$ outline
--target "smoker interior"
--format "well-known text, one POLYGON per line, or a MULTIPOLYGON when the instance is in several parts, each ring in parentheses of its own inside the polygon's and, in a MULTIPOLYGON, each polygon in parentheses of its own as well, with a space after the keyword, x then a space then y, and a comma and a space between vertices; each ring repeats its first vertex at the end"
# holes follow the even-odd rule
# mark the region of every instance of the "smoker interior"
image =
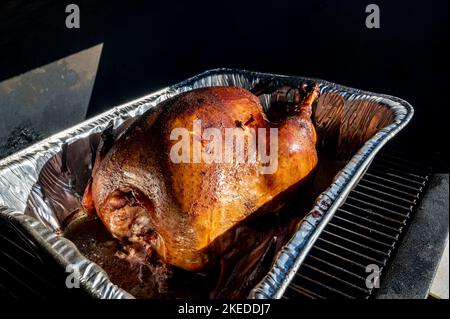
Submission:
MULTIPOLYGON (((364 98, 358 99, 348 99, 338 93, 324 92, 314 106, 313 120, 317 129, 318 139, 319 164, 312 180, 294 196, 286 207, 270 216, 264 216, 254 221, 240 225, 235 230, 242 247, 236 247, 235 252, 224 257, 222 263, 205 274, 197 275, 167 267, 156 260, 147 266, 133 264, 116 257, 121 245, 107 233, 99 220, 89 220, 79 213, 80 199, 89 176, 94 153, 100 139, 100 133, 79 139, 66 147, 47 162, 40 173, 38 181, 35 186, 39 188, 48 206, 55 212, 58 219, 58 226, 39 215, 39 204, 33 195, 29 197, 26 213, 39 219, 57 232, 63 231, 66 237, 72 240, 86 257, 103 267, 115 284, 137 297, 144 298, 216 297, 225 298, 245 297, 269 269, 277 251, 287 242, 301 220, 313 205, 315 198, 330 185, 334 177, 357 151, 368 140, 380 129, 392 123, 394 116, 388 107, 375 101, 364 98)), ((116 129, 123 131, 133 120, 128 120, 116 129)))
MULTIPOLYGON (((443 146, 441 136, 447 135, 448 65, 448 1, 435 1, 432 6, 424 6, 420 1, 406 2, 381 1, 381 29, 365 29, 364 24, 364 6, 332 1, 275 2, 271 5, 240 2, 237 11, 234 2, 226 1, 209 6, 184 2, 162 2, 156 6, 153 2, 126 3, 80 1, 82 29, 68 31, 64 24, 66 15, 62 1, 46 0, 33 2, 6 0, 0 6, 1 41, 0 81, 24 73, 102 42, 103 50, 88 111, 89 117, 117 105, 207 69, 223 65, 288 74, 303 74, 330 79, 350 86, 364 88, 401 97, 415 106, 415 116, 402 134, 405 151, 396 145, 389 148, 390 154, 401 159, 395 173, 384 170, 385 162, 375 172, 369 167, 366 185, 390 194, 392 188, 403 192, 393 192, 400 198, 421 186, 404 180, 429 168, 416 160, 440 152, 433 171, 448 174, 448 149, 443 146), (305 47, 308 37, 321 41, 311 41, 312 47, 305 47), (304 30, 324 36, 318 38, 304 30)), ((30 249, 16 231, 0 219, 0 288, 0 296, 55 299, 72 295, 82 289, 65 289, 65 271, 48 258, 41 264, 43 251, 30 249), (36 277, 46 279, 58 288, 44 290, 36 277), (61 277, 52 278, 59 270, 63 273, 61 277)), ((425 220, 423 211, 410 213, 411 228, 403 227, 401 233, 420 238, 423 245, 435 248, 421 250, 431 260, 438 260, 441 252, 439 243, 448 235, 448 198, 445 218, 438 218, 431 208, 425 220), (439 236, 424 235, 441 231, 439 236), (437 227, 442 222, 447 229, 437 227)), ((346 279, 353 283, 339 268, 347 269, 352 266, 321 258, 337 267, 326 267, 325 274, 312 271, 302 276, 310 278, 296 283, 312 296, 343 296, 335 292, 341 286, 349 296, 349 285, 329 276, 346 279)), ((409 250, 410 257, 394 261, 410 265, 421 274, 408 283, 403 276, 398 276, 402 286, 395 297, 411 296, 410 291, 419 292, 420 282, 431 282, 432 277, 423 274, 433 272, 434 267, 417 263, 417 246, 409 250)), ((6 147, 0 146, 0 159, 44 137, 32 130, 39 125, 34 117, 30 126, 21 125, 9 136, 6 147)), ((390 215, 381 209, 360 203, 352 213, 379 222, 382 218, 359 209, 390 215)), ((62 111, 49 114, 42 123, 55 132, 62 128, 53 115, 66 111, 65 103, 59 103, 62 111)), ((370 190, 370 198, 353 194, 356 198, 383 207, 386 196, 370 190)), ((374 233, 346 223, 350 230, 371 237, 374 233)), ((395 246, 404 249, 407 244, 400 236, 395 246)), ((359 244, 362 237, 349 233, 351 240, 359 244)), ((384 146, 374 161, 387 153, 384 146)), ((361 223, 359 218, 346 216, 348 220, 361 223)), ((318 265, 307 261, 310 266, 321 269, 318 265)), ((352 260, 345 251, 342 257, 352 260)), ((65 91, 59 91, 65 101, 65 91)), ((394 251, 387 259, 394 259, 394 251)), ((395 206, 388 210, 401 210, 395 206)), ((431 186, 426 197, 432 192, 431 186)))
POLYGON ((366 281, 368 274, 366 266, 377 267, 382 282, 400 244, 418 208, 432 178, 430 162, 410 158, 411 151, 404 150, 397 144, 390 143, 377 155, 367 171, 325 228, 312 248, 283 296, 286 299, 336 299, 343 298, 356 299, 376 297, 378 291, 375 286, 367 286, 366 281))
MULTIPOLYGON (((372 263, 374 257, 378 260, 374 263, 380 266, 382 280, 391 263, 414 216, 431 179, 429 163, 419 160, 408 151, 401 148, 395 140, 384 147, 375 158, 372 165, 331 221, 311 250, 308 256, 284 294, 283 298, 296 300, 326 298, 370 298, 377 297, 377 289, 367 289, 365 282, 366 274, 361 265, 368 262, 372 263), (412 205, 407 212, 398 208, 391 204, 404 204, 407 200, 412 205), (389 239, 393 245, 383 246, 381 250, 375 248, 380 245, 380 237, 382 243, 389 239), (335 244, 331 249, 328 243, 331 239, 335 244), (403 211, 402 217, 394 213, 403 211), (395 237, 383 236, 381 232, 395 237)), ((90 298, 88 294, 81 289, 67 289, 65 285, 66 273, 53 259, 35 245, 31 239, 19 229, 3 220, 0 220, 0 253, 2 260, 0 271, 0 295, 5 300, 27 298, 49 299, 68 298, 72 300, 90 298)))

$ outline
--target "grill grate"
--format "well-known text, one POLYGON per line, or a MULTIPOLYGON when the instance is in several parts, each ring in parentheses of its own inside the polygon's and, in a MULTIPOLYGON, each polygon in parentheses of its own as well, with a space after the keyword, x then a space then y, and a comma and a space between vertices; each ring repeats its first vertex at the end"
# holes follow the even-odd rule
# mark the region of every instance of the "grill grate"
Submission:
POLYGON ((40 300, 62 298, 79 298, 85 296, 84 290, 78 289, 69 290, 65 286, 66 273, 53 261, 36 247, 31 241, 16 228, 12 225, 0 219, 0 297, 2 300, 15 299, 27 299, 31 298, 40 300))
MULTIPOLYGON (((365 269, 368 264, 377 264, 381 271, 387 266, 419 202, 431 176, 430 170, 419 163, 405 159, 404 153, 398 152, 398 145, 394 149, 384 148, 377 156, 370 167, 319 237, 283 297, 288 299, 321 298, 369 298, 374 291, 365 287, 366 274, 365 269)), ((0 219, 0 298, 12 299, 23 298, 53 299, 58 298, 86 298, 87 294, 81 289, 68 289, 64 286, 66 275, 63 270, 47 256, 41 252, 19 231, 0 219)))
POLYGON ((366 287, 366 267, 370 264, 378 265, 382 277, 383 270, 387 267, 418 204, 431 177, 431 169, 426 168, 421 163, 405 159, 403 155, 396 149, 388 148, 378 154, 366 173, 349 195, 345 202, 337 211, 316 241, 284 295, 284 299, 303 299, 370 298, 375 290, 366 287))

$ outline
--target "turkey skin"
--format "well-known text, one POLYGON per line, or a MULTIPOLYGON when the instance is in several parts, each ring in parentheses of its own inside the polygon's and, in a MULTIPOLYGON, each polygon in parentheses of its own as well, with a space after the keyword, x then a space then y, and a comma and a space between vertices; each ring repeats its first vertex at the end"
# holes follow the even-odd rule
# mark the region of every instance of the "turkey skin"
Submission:
POLYGON ((235 241, 238 225, 258 215, 276 210, 285 204, 286 196, 307 180, 317 165, 316 134, 311 118, 311 105, 319 93, 316 88, 304 98, 297 109, 273 120, 264 112, 257 96, 244 89, 236 87, 211 87, 198 89, 183 93, 161 103, 141 116, 110 145, 100 147, 93 168, 91 180, 84 193, 83 206, 88 212, 96 213, 113 236, 146 254, 156 254, 166 263, 190 271, 201 271, 218 261, 222 255, 240 243, 235 241), (218 138, 227 136, 227 129, 241 131, 246 142, 254 138, 257 144, 265 138, 266 143, 261 149, 266 155, 271 153, 276 165, 267 171, 268 164, 260 154, 251 155, 255 148, 249 143, 243 143, 244 161, 228 157, 226 143, 216 143, 218 138), (203 134, 213 127, 215 134, 203 134), (183 138, 189 142, 180 148, 183 138), (195 125, 201 125, 201 131, 196 131, 195 125), (276 134, 276 143, 270 143, 276 134))

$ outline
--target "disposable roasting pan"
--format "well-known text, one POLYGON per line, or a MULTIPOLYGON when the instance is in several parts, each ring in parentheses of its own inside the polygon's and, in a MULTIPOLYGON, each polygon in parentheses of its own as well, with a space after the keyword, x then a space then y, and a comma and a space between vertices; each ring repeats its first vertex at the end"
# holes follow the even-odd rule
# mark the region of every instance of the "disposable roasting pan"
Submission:
MULTIPOLYGON (((91 169, 92 144, 98 141, 100 133, 112 123, 116 129, 164 100, 194 88, 213 86, 239 86, 249 89, 261 81, 271 80, 288 85, 297 85, 305 81, 315 81, 319 84, 322 99, 315 109, 313 117, 319 136, 319 145, 335 152, 336 157, 347 160, 345 167, 336 175, 332 183, 317 199, 313 208, 299 224, 293 236, 278 253, 268 273, 250 292, 249 298, 280 298, 321 232, 368 167, 377 152, 409 122, 414 110, 408 102, 395 97, 358 90, 317 79, 261 73, 232 69, 213 69, 200 74, 178 84, 166 88, 115 108, 55 135, 0 161, 0 217, 8 220, 18 226, 32 238, 34 242, 49 252, 64 269, 70 265, 78 276, 82 287, 95 298, 134 298, 131 294, 121 289, 110 281, 106 272, 96 264, 83 256, 72 242, 61 235, 62 223, 68 215, 80 206, 80 199, 91 169)), ((268 107, 269 96, 261 96, 262 107, 268 107)))

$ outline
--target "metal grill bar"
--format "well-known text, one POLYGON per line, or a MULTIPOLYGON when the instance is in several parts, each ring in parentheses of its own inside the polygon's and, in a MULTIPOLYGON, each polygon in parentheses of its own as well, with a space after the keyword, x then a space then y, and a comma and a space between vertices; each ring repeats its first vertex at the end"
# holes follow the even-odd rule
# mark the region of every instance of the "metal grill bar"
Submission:
POLYGON ((395 215, 400 217, 407 218, 409 217, 409 213, 404 213, 397 211, 399 210, 394 210, 386 208, 376 203, 370 202, 372 201, 360 199, 354 196, 353 196, 351 192, 348 198, 350 201, 354 201, 365 206, 369 206, 369 208, 376 209, 378 212, 392 214, 390 215, 395 215))
POLYGON ((378 227, 385 230, 390 231, 395 234, 400 233, 402 228, 397 228, 369 219, 340 208, 338 210, 341 214, 348 215, 349 220, 350 219, 355 219, 367 224, 372 225, 373 228, 378 227))
POLYGON ((394 219, 372 211, 373 210, 366 209, 362 207, 345 202, 341 207, 346 209, 357 215, 362 216, 365 218, 372 220, 379 220, 387 225, 390 223, 395 226, 398 225, 405 225, 405 221, 404 219, 400 220, 394 219))
POLYGON ((420 163, 403 159, 401 153, 383 150, 374 160, 367 172, 348 196, 345 203, 340 207, 318 238, 283 297, 287 299, 330 298, 370 298, 374 290, 366 287, 366 268, 370 263, 379 266, 381 273, 391 259, 404 231, 414 212, 431 177, 427 167, 420 163))
POLYGON ((324 231, 324 233, 330 236, 337 238, 337 239, 345 241, 351 245, 357 246, 371 251, 378 254, 388 256, 390 255, 387 253, 368 246, 350 239, 343 237, 334 233, 332 233, 328 231, 324 231))
POLYGON ((39 249, 28 239, 22 235, 14 226, 4 221, 0 220, 0 258, 1 262, 0 267, 0 296, 7 300, 16 299, 32 298, 41 300, 49 298, 78 298, 86 295, 83 290, 77 289, 69 290, 64 286, 66 273, 58 265, 46 259, 42 253, 38 253, 39 249))
POLYGON ((366 176, 367 177, 359 182, 358 186, 361 187, 368 184, 375 189, 377 189, 385 191, 389 191, 390 196, 396 196, 393 194, 397 194, 397 196, 396 197, 404 199, 409 198, 413 199, 413 204, 416 204, 418 197, 417 193, 408 192, 400 189, 389 186, 385 184, 380 184, 371 180, 366 176))
MULTIPOLYGON (((364 177, 366 178, 369 177, 379 181, 375 181, 377 182, 383 182, 385 183, 394 185, 394 187, 400 187, 400 191, 402 189, 407 189, 413 191, 411 192, 416 192, 416 191, 420 192, 422 191, 422 187, 418 187, 411 186, 404 184, 398 182, 392 179, 386 178, 383 177, 375 174, 370 173, 372 172, 367 172, 364 177)), ((367 180, 371 180, 369 179, 364 179, 367 180)))
MULTIPOLYGON (((380 190, 375 187, 371 187, 363 185, 364 184, 360 184, 354 189, 358 190, 362 188, 364 190, 368 192, 373 192, 377 193, 381 197, 386 197, 391 199, 394 200, 409 204, 410 206, 408 207, 412 208, 411 206, 415 205, 416 203, 416 199, 412 200, 391 194, 380 190)), ((362 191, 359 192, 362 193, 362 191)))

